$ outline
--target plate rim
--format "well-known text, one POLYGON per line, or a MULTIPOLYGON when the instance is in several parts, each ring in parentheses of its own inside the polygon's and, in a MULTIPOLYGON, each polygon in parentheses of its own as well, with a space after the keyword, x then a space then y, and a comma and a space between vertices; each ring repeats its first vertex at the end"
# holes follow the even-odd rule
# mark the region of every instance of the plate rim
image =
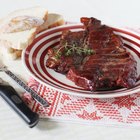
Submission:
MULTIPOLYGON (((124 96, 129 95, 140 92, 140 88, 136 86, 136 88, 135 86, 131 92, 131 90, 122 94, 121 92, 112 93, 108 94, 94 94, 84 93, 80 93, 68 90, 64 89, 66 90, 59 89, 53 86, 49 85, 38 78, 30 71, 25 62, 25 55, 26 49, 30 46, 30 44, 27 48, 22 51, 22 57, 21 57, 23 65, 24 65, 25 69, 31 77, 32 77, 41 84, 50 88, 54 90, 58 91, 62 93, 71 95, 80 97, 93 98, 109 98, 120 97, 124 96)), ((68 25, 64 25, 52 28, 44 31, 39 34, 38 34, 36 38, 40 37, 42 35, 47 32, 52 31, 56 29, 63 28, 61 27, 66 27, 78 25, 83 25, 81 24, 66 24, 68 25)), ((121 28, 112 27, 118 29, 125 31, 125 29, 121 28)), ((126 31, 126 32, 131 33, 130 31, 126 31)), ((134 34, 133 32, 132 34, 134 34)), ((135 35, 137 35, 136 33, 135 35)))

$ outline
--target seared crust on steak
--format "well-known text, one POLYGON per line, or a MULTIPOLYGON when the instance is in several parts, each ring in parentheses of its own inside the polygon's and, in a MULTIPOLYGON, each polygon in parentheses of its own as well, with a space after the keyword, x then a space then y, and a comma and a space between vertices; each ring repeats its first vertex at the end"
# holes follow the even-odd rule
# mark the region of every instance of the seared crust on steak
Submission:
POLYGON ((74 82, 77 85, 86 89, 93 91, 105 89, 112 89, 116 88, 121 87, 129 88, 134 86, 137 80, 137 64, 132 55, 124 48, 122 40, 120 36, 116 35, 113 31, 113 29, 105 25, 101 25, 101 21, 94 18, 81 18, 81 21, 84 25, 85 30, 77 32, 65 31, 62 35, 59 48, 51 49, 47 63, 46 62, 47 67, 51 68, 60 73, 66 74, 67 78, 74 82))

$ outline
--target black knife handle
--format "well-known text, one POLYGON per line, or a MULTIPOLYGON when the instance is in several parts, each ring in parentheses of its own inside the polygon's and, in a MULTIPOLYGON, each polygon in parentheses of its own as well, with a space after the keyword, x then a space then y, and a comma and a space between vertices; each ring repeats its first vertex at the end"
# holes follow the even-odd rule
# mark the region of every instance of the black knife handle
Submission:
POLYGON ((28 124, 31 129, 33 127, 38 123, 39 119, 39 115, 31 110, 23 101, 21 98, 17 93, 14 88, 8 85, 0 85, 0 94, 5 101, 9 104, 22 119, 28 124))

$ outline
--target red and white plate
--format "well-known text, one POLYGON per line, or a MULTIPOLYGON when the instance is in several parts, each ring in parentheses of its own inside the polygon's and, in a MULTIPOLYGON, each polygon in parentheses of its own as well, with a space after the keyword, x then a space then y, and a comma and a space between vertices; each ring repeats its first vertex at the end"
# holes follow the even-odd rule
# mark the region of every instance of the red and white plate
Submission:
MULTIPOLYGON (((66 25, 47 30, 38 34, 36 38, 32 44, 26 48, 22 55, 22 59, 26 69, 32 77, 38 81, 39 82, 49 87, 62 92, 63 93, 71 94, 72 95, 85 97, 94 98, 106 98, 123 96, 131 94, 140 92, 140 79, 136 84, 136 86, 130 89, 123 88, 118 90, 106 91, 94 92, 88 91, 82 88, 77 86, 63 75, 58 73, 53 70, 49 69, 46 67, 47 53, 48 48, 57 46, 59 43, 60 38, 62 31, 69 29, 73 31, 83 30, 82 29, 83 25, 79 24, 69 24, 71 25, 66 25)), ((114 28, 114 32, 122 36, 125 46, 132 54, 135 58, 137 62, 138 75, 140 75, 140 35, 136 33, 132 32, 130 32, 126 29, 114 28)))

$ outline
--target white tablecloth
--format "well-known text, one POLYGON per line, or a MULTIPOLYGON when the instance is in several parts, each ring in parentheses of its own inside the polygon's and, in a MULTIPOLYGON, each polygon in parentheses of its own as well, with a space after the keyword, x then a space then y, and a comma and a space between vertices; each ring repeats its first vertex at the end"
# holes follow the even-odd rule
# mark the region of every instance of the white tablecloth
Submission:
MULTIPOLYGON (((119 128, 103 126, 91 126, 69 123, 62 123, 52 122, 48 120, 44 120, 39 122, 38 126, 32 129, 28 128, 14 112, 10 108, 0 97, 0 140, 23 140, 27 139, 42 140, 61 140, 65 139, 70 140, 89 140, 87 139, 96 140, 139 140, 140 136, 140 132, 136 129, 124 128, 119 128)), ((30 7, 40 5, 45 7, 51 12, 56 12, 62 14, 67 21, 74 21, 78 22, 81 16, 86 16, 90 17, 92 16, 101 19, 104 23, 115 26, 121 26, 140 27, 140 15, 139 17, 140 9, 139 10, 140 0, 127 1, 129 0, 108 0, 104 1, 98 0, 58 0, 1 0, 0 9, 0 17, 2 17, 10 12, 16 9, 30 7)), ((21 60, 15 61, 8 60, 4 59, 3 61, 8 67, 11 70, 18 75, 24 80, 27 81, 29 77, 28 73, 26 73, 24 68, 21 62, 21 60)), ((18 92, 22 94, 22 90, 17 86, 16 86, 14 82, 3 73, 0 73, 0 77, 5 79, 9 84, 13 85, 18 92)), ((1 58, 2 60, 2 55, 1 58)))

